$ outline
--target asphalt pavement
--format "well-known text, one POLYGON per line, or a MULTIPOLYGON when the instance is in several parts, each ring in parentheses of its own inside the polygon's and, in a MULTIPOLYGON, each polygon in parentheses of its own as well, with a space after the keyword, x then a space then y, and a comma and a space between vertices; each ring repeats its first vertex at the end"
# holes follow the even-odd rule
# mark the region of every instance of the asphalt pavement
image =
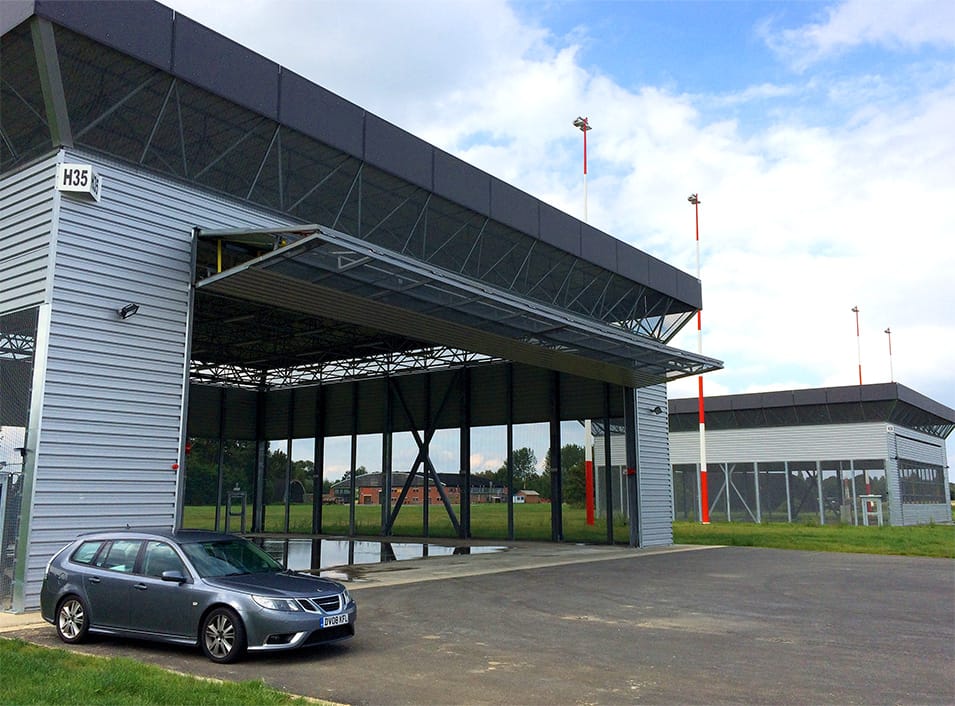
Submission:
MULTIPOLYGON (((678 547, 651 549, 527 543, 499 553, 436 557, 354 569, 348 579, 360 607, 356 638, 347 642, 289 653, 249 657, 236 665, 213 665, 196 650, 97 636, 77 649, 102 656, 123 655, 186 673, 229 680, 260 679, 281 690, 356 706, 370 704, 955 704, 955 563, 950 560, 727 547, 678 547)), ((0 633, 60 647, 52 627, 27 616, 0 615, 0 633)))

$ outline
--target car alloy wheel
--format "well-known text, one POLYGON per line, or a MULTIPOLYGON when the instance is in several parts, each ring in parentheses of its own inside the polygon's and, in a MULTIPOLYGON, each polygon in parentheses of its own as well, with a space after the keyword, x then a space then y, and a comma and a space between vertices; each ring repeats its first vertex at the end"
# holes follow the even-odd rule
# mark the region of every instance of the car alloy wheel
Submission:
POLYGON ((82 601, 77 596, 67 596, 60 604, 56 616, 56 627, 58 635, 63 642, 70 643, 78 643, 85 639, 89 627, 88 612, 82 601))
POLYGON ((246 641, 244 628, 240 619, 236 613, 229 608, 221 607, 215 609, 209 613, 203 622, 201 632, 201 641, 204 652, 210 660, 221 663, 227 663, 232 662, 240 658, 246 649, 246 641))

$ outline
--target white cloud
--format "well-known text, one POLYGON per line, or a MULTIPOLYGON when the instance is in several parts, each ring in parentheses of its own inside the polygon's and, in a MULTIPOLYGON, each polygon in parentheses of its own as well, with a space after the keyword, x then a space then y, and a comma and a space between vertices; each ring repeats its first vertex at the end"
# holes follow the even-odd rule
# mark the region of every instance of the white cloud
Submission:
POLYGON ((797 69, 804 69, 819 61, 863 45, 877 45, 897 50, 906 50, 926 45, 940 45, 955 46, 955 5, 948 0, 849 0, 843 3, 828 7, 820 21, 795 29, 788 29, 775 33, 770 24, 763 28, 767 42, 782 56, 790 60, 797 69))

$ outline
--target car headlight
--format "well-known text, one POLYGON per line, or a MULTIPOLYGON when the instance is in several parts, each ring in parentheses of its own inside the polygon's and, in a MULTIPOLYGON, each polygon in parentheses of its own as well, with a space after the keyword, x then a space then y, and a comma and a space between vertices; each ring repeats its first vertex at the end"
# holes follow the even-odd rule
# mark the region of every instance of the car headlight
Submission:
POLYGON ((342 593, 342 603, 343 607, 348 605, 353 601, 347 588, 343 588, 342 593))
POLYGON ((266 596, 252 595, 252 599, 260 606, 267 609, 291 612, 302 611, 301 607, 295 600, 291 599, 271 597, 266 596))

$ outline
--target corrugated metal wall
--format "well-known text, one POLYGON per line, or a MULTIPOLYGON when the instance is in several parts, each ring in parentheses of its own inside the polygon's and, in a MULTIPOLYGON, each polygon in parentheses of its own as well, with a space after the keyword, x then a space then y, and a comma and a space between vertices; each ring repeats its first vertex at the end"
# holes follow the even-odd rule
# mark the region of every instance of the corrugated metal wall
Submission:
MULTIPOLYGON (((901 497, 901 483, 899 477, 899 461, 902 460, 947 468, 947 453, 944 440, 908 428, 893 426, 890 435, 890 458, 887 467, 887 478, 890 492, 896 497, 901 497)), ((949 503, 916 503, 894 504, 890 503, 890 522, 894 525, 905 525, 926 524, 932 522, 951 522, 951 508, 949 503)))
POLYGON ((0 181, 0 290, 0 314, 38 305, 46 301, 47 282, 51 237, 56 216, 54 194, 56 157, 52 156, 15 173, 4 176, 0 181))
POLYGON ((672 520, 673 492, 669 450, 669 441, 666 384, 661 384, 640 389, 636 392, 639 464, 638 485, 638 513, 640 529, 640 546, 669 545, 673 543, 672 520))
MULTIPOLYGON (((725 430, 707 430, 706 435, 707 463, 751 461, 803 461, 875 458, 885 458, 888 450, 887 426, 883 423, 839 424, 785 427, 771 427, 725 430)), ((672 464, 699 463, 699 432, 686 432, 674 432, 670 437, 672 464)))
MULTIPOLYGON (((23 607, 36 607, 44 563, 57 548, 83 531, 116 526, 174 526, 180 474, 172 468, 180 459, 182 416, 184 410, 193 226, 213 228, 280 224, 247 208, 217 200, 180 185, 164 181, 81 154, 63 154, 64 161, 93 164, 103 178, 102 199, 99 203, 59 195, 59 227, 49 240, 55 265, 50 295, 51 315, 41 416, 36 443, 36 467, 23 607), (140 304, 139 313, 125 321, 115 311, 130 302, 140 304)), ((53 181, 47 178, 47 187, 53 194, 53 181)))

